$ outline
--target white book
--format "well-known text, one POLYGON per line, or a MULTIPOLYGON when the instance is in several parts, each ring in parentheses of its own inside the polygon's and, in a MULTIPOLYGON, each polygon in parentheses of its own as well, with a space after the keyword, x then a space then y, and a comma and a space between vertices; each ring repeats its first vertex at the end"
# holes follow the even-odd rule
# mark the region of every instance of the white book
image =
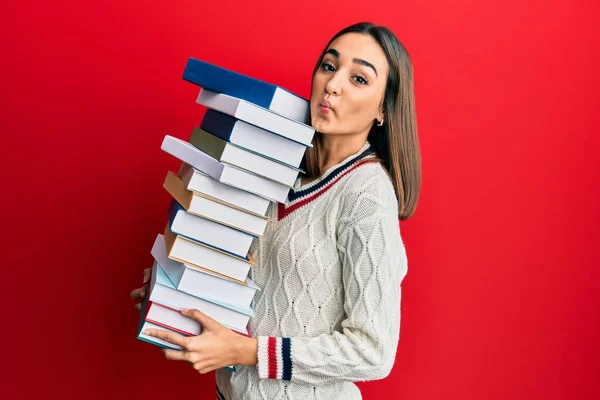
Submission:
POLYGON ((184 270, 178 285, 179 290, 193 295, 198 296, 230 306, 249 308, 254 297, 259 288, 250 278, 246 278, 245 285, 221 278, 216 275, 210 273, 197 270, 186 266, 184 270))
POLYGON ((289 165, 295 167, 299 166, 306 151, 307 147, 306 145, 293 141, 279 135, 212 109, 208 109, 204 117, 200 128, 234 144, 246 149, 289 165))
POLYGON ((246 232, 256 236, 262 236, 269 221, 267 217, 260 216, 252 214, 208 196, 200 195, 188 190, 180 177, 171 171, 168 171, 163 186, 169 193, 187 212, 246 232))
POLYGON ((140 330, 138 334, 138 339, 164 348, 176 350, 181 350, 182 348, 178 345, 171 343, 157 337, 148 335, 143 333, 146 329, 153 329, 167 332, 174 331, 149 321, 143 321, 140 327, 140 330))
POLYGON ((270 109, 274 112, 288 117, 295 120, 302 121, 306 120, 309 111, 310 103, 306 100, 297 96, 282 88, 278 87, 275 91, 270 109))
POLYGON ((250 308, 245 314, 219 304, 215 302, 211 302, 188 294, 180 291, 172 287, 168 278, 158 263, 154 261, 152 269, 152 279, 148 299, 153 302, 178 310, 182 308, 193 309, 197 309, 208 316, 214 319, 223 325, 242 333, 247 333, 246 329, 249 319, 253 314, 250 308))
POLYGON ((298 168, 290 166, 250 151, 239 146, 226 141, 212 134, 195 126, 189 140, 192 145, 220 162, 232 165, 291 187, 297 179, 299 172, 303 172, 298 168))
POLYGON ((201 271, 187 266, 184 264, 168 258, 166 245, 164 236, 159 234, 156 239, 151 252, 153 257, 163 269, 165 273, 175 288, 188 294, 205 299, 246 309, 250 307, 252 299, 259 288, 250 278, 246 278, 244 284, 237 283, 220 277, 213 273, 201 271))
POLYGON ((307 146, 311 146, 313 137, 315 130, 310 126, 278 114, 247 101, 220 93, 216 93, 202 88, 197 98, 197 103, 202 105, 208 108, 213 109, 274 133, 307 146))
POLYGON ((223 183, 216 180, 199 170, 192 167, 188 164, 182 162, 179 174, 187 189, 196 193, 212 197, 260 216, 265 216, 271 201, 249 192, 223 183))
POLYGON ((257 237, 245 232, 210 220, 187 212, 174 198, 169 209, 169 223, 170 230, 174 233, 233 254, 241 257, 245 257, 249 250, 253 240, 257 237))
POLYGON ((256 262, 249 255, 245 258, 234 256, 228 253, 216 250, 206 245, 173 234, 167 226, 164 232, 165 240, 167 244, 168 257, 173 260, 184 263, 189 266, 199 270, 215 273, 221 277, 231 279, 240 283, 244 283, 249 273, 250 269, 256 262))
POLYGON ((166 135, 161 145, 161 149, 182 161, 203 172, 215 179, 221 182, 258 195, 266 199, 278 202, 284 203, 289 193, 290 187, 276 182, 252 173, 248 171, 220 162, 206 154, 189 143, 174 137, 166 135))
MULTIPOLYGON (((179 350, 183 350, 180 346, 166 341, 162 339, 142 333, 147 329, 153 329, 165 332, 172 332, 175 334, 182 334, 186 336, 194 336, 200 334, 202 329, 199 323, 192 319, 184 316, 178 311, 162 306, 157 303, 153 303, 149 302, 148 311, 145 318, 139 326, 138 339, 166 349, 179 350), (182 324, 192 331, 188 332, 169 326, 170 323, 182 324), (158 323, 154 321, 158 319, 162 319, 167 323, 158 323), (176 320, 177 317, 186 319, 184 320, 176 320), (194 325, 188 327, 189 323, 194 325), (169 313, 165 315, 165 311, 169 313), (192 334, 192 332, 198 332, 192 334)), ((235 366, 229 366, 224 368, 235 371, 235 366)), ((242 332, 242 334, 247 335, 247 331, 242 332)))
POLYGON ((202 330, 200 323, 193 319, 183 315, 177 310, 155 303, 150 302, 148 308, 146 316, 146 321, 177 332, 187 336, 195 336, 200 334, 202 330))

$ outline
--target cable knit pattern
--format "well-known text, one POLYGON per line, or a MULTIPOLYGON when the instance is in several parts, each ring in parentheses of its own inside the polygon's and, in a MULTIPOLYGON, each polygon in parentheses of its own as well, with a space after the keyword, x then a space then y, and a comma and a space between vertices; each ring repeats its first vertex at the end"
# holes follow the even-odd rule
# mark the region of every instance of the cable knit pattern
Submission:
POLYGON ((380 379, 388 375, 394 363, 400 330, 400 285, 407 272, 407 257, 400 233, 397 212, 398 204, 392 184, 381 164, 373 161, 367 142, 359 152, 331 168, 317 181, 301 186, 297 183, 285 205, 272 203, 268 211, 275 222, 268 227, 263 238, 250 249, 255 259, 259 261, 252 271, 252 278, 262 289, 253 301, 255 316, 250 320, 249 331, 259 341, 258 366, 237 366, 237 372, 217 370, 218 397, 229 400, 254 399, 291 399, 302 400, 361 399, 361 394, 353 382, 380 379))

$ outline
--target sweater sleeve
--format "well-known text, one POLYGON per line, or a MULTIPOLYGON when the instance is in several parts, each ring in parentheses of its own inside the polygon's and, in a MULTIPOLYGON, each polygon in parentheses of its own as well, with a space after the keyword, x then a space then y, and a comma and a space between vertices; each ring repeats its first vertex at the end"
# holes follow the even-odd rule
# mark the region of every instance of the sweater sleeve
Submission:
POLYGON ((400 330, 400 315, 401 283, 407 271, 407 261, 397 215, 397 202, 392 184, 383 173, 376 173, 345 187, 344 198, 337 230, 337 248, 342 265, 345 315, 339 331, 314 337, 258 337, 258 370, 260 379, 276 379, 313 384, 320 384, 336 380, 359 381, 382 379, 390 373, 395 360, 400 330))

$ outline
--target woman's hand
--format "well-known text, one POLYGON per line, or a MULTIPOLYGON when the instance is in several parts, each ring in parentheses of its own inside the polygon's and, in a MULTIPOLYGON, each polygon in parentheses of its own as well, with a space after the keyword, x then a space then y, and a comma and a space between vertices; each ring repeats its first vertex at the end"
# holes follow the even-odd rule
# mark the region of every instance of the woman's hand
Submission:
MULTIPOLYGON (((147 284, 151 278, 152 268, 146 268, 143 273, 144 277, 143 282, 144 286, 133 290, 130 294, 131 299, 136 300, 142 300, 146 296, 147 284)), ((141 302, 134 305, 134 307, 137 311, 141 311, 141 302)))
POLYGON ((182 314, 199 322, 202 327, 201 335, 187 337, 176 333, 152 329, 147 329, 143 333, 153 336, 182 347, 183 350, 163 350, 166 358, 171 360, 188 361, 196 371, 202 374, 231 365, 257 365, 257 340, 234 332, 197 310, 180 309, 182 314))

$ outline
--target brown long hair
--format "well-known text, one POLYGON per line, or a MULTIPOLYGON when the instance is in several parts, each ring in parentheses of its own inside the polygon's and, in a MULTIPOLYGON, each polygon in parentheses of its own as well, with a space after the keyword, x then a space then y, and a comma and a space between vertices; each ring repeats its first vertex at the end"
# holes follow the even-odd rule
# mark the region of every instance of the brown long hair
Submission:
MULTIPOLYGON (((381 160, 383 165, 389 174, 395 190, 399 205, 398 216, 400 220, 406 220, 414 214, 417 205, 421 183, 421 160, 416 121, 413 74, 411 59, 406 49, 388 28, 367 22, 363 22, 349 26, 337 33, 325 47, 313 71, 313 77, 319 69, 326 51, 335 39, 347 33, 358 33, 370 35, 382 48, 387 58, 389 70, 383 104, 384 118, 384 125, 380 127, 374 124, 367 139, 381 160)), ((301 167, 305 170, 308 177, 317 177, 322 175, 320 160, 322 152, 321 134, 316 132, 313 138, 313 147, 307 149, 301 167)))

